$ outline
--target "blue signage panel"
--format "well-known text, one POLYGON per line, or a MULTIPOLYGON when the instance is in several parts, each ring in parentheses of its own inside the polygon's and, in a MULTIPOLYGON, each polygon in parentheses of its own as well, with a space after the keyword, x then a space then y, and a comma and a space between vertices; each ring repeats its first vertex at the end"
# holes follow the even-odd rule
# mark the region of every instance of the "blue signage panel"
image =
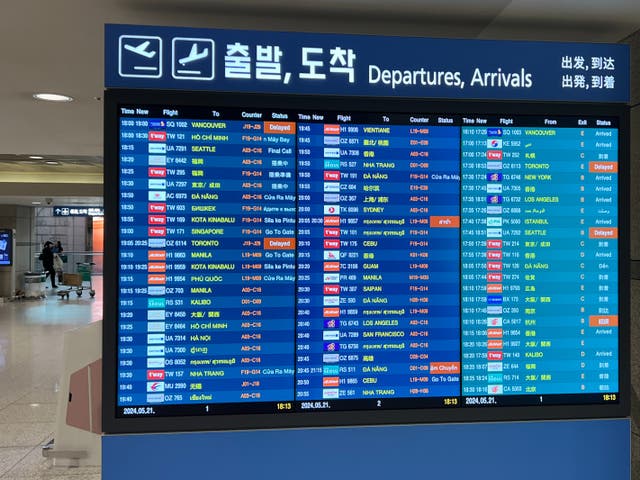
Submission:
POLYGON ((53 216, 70 217, 80 216, 81 217, 92 216, 90 217, 99 216, 104 216, 104 207, 89 207, 67 206, 55 206, 53 209, 53 216))
POLYGON ((394 478, 431 478, 511 480, 535 480, 549 478, 569 480, 630 479, 630 419, 612 420, 400 426, 282 430, 243 432, 219 432, 155 435, 104 436, 102 479, 109 480, 152 478, 232 478, 239 480, 262 478, 325 480, 329 478, 360 478, 370 480, 394 478), (169 458, 180 461, 162 461, 169 458))
POLYGON ((608 44, 488 41, 390 37, 377 36, 206 29, 123 25, 107 25, 105 32, 105 88, 137 88, 302 94, 412 97, 423 98, 564 101, 622 103, 629 102, 629 50, 626 45, 608 44))

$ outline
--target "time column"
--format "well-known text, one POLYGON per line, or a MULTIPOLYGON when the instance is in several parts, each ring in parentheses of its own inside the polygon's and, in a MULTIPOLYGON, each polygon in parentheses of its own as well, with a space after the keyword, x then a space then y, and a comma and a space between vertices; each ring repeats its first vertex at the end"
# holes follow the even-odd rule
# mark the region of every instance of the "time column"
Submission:
POLYGON ((119 218, 119 253, 118 332, 118 405, 141 405, 147 403, 146 390, 146 374, 147 335, 146 302, 143 296, 147 293, 146 280, 147 256, 146 203, 148 138, 150 119, 135 117, 122 117, 120 121, 119 218))

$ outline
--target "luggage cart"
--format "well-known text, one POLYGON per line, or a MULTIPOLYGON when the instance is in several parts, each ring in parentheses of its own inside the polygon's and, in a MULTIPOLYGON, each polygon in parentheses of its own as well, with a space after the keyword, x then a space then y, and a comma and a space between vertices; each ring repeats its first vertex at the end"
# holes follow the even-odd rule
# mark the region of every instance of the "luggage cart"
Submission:
POLYGON ((78 297, 81 297, 84 290, 88 289, 91 298, 95 297, 95 291, 92 286, 92 270, 95 263, 91 262, 77 262, 77 273, 72 274, 68 273, 64 273, 64 284, 70 288, 63 290, 59 290, 57 293, 60 299, 69 299, 70 292, 75 292, 78 297))

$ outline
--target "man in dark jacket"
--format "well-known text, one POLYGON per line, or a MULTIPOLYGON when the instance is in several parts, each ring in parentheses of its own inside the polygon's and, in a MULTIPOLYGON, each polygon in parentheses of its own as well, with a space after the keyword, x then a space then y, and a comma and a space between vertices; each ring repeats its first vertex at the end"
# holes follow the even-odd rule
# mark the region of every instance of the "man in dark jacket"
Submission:
POLYGON ((51 284, 52 288, 57 288, 57 285, 55 283, 55 279, 54 258, 52 248, 54 243, 47 241, 44 245, 43 249, 40 256, 43 265, 43 269, 47 272, 47 277, 51 275, 51 284))

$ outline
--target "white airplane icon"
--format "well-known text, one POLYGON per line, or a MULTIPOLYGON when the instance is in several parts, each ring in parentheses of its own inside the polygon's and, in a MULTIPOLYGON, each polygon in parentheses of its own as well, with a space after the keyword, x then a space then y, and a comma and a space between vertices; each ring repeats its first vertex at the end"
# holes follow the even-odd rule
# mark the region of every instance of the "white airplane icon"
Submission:
POLYGON ((202 52, 198 53, 198 47, 196 43, 193 43, 191 50, 188 56, 180 59, 177 61, 183 66, 194 61, 199 60, 208 56, 209 52, 209 48, 204 48, 202 52))
POLYGON ((126 44, 124 46, 125 49, 132 52, 143 56, 147 58, 152 58, 156 55, 156 51, 147 51, 147 47, 150 45, 150 41, 144 41, 143 43, 136 47, 126 44))

